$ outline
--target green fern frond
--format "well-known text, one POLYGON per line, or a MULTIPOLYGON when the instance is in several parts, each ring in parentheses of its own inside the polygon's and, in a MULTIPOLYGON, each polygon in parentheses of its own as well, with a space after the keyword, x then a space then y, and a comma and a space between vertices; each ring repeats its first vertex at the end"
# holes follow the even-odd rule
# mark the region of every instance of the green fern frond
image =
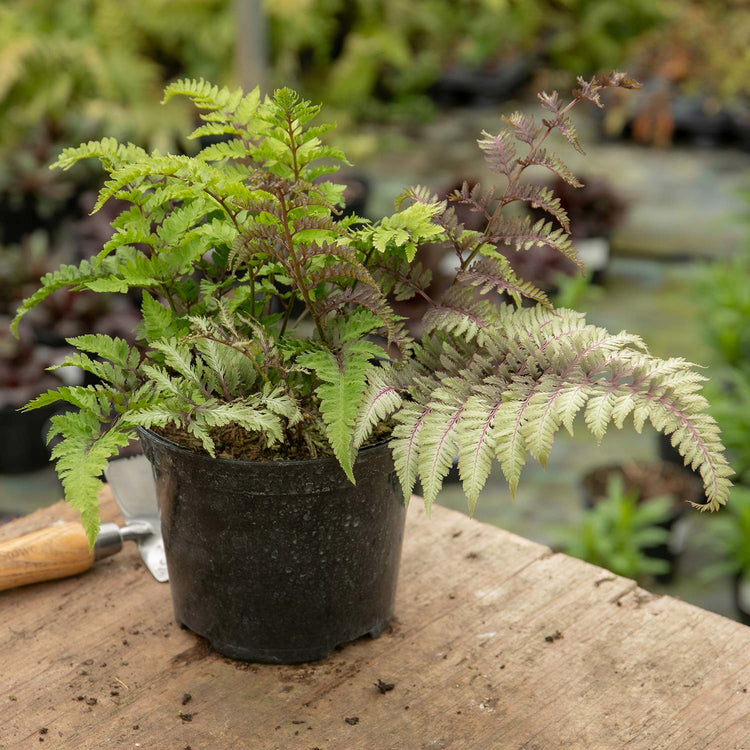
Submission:
POLYGON ((179 342, 175 339, 150 342, 152 348, 164 354, 164 362, 187 381, 198 387, 202 386, 204 380, 203 375, 203 366, 200 358, 194 358, 193 353, 188 344, 179 342))
MULTIPOLYGON (((241 159, 250 156, 252 152, 243 141, 242 139, 235 138, 230 140, 211 144, 202 149, 199 153, 196 158, 202 161, 209 162, 217 162, 225 160, 230 160, 241 159)), ((226 132, 225 128, 221 126, 212 125, 212 128, 218 130, 222 133, 226 132)), ((197 130, 201 131, 209 129, 209 124, 197 130)), ((208 133, 199 132, 198 135, 203 135, 208 133)), ((194 137, 198 131, 193 133, 194 137)))
POLYGON ((419 468, 420 442, 425 420, 429 415, 431 411, 430 407, 407 401, 395 416, 397 423, 393 430, 392 449, 396 472, 403 492, 404 502, 408 504, 418 476, 419 468))
POLYGON ((361 340, 345 342, 338 354, 324 350, 315 351, 298 357, 298 364, 313 371, 320 383, 315 390, 320 399, 320 413, 326 427, 326 434, 334 454, 351 482, 355 483, 352 466, 354 457, 353 445, 355 424, 361 402, 367 386, 367 374, 371 367, 370 360, 382 354, 382 349, 369 342, 361 340))
POLYGON ((164 427, 170 424, 182 426, 184 415, 171 404, 163 403, 153 404, 134 409, 123 415, 122 420, 123 423, 133 427, 138 426, 148 429, 155 427, 164 427))
POLYGON ((435 241, 443 236, 443 229, 434 222, 434 217, 445 209, 445 202, 427 204, 416 202, 389 217, 385 217, 377 224, 362 229, 360 235, 381 253, 399 251, 411 263, 414 259, 419 244, 435 241))
POLYGON ((184 332, 184 323, 179 323, 176 314, 164 306, 146 291, 143 291, 141 304, 142 324, 143 335, 147 341, 156 341, 162 339, 176 338, 184 332))
POLYGON ((458 472, 468 501, 469 513, 473 515, 477 500, 489 476, 496 451, 495 439, 493 430, 497 413, 503 401, 494 402, 484 395, 476 394, 467 399, 462 417, 456 428, 455 440, 458 446, 458 472))
POLYGON ((257 402, 265 409, 274 414, 284 418, 289 426, 293 426, 299 423, 302 419, 302 413, 297 403, 288 392, 279 386, 274 387, 269 383, 265 383, 257 402))
POLYGON ((106 277, 108 275, 95 270, 89 261, 83 260, 78 266, 68 265, 61 265, 57 271, 47 273, 40 279, 41 287, 32 296, 24 300, 17 309, 11 325, 12 332, 17 336, 19 323, 26 314, 56 291, 67 288, 80 289, 86 285, 91 284, 106 277))
MULTIPOLYGON (((212 118, 212 121, 226 121, 237 112, 239 120, 245 120, 245 124, 256 110, 260 100, 258 87, 246 95, 239 89, 231 90, 225 86, 221 88, 202 79, 180 79, 168 85, 165 90, 162 104, 166 104, 173 96, 184 96, 189 98, 198 109, 207 110, 211 113, 219 113, 218 117, 212 118)), ((211 115, 201 115, 204 119, 208 119, 211 115)))
POLYGON ((268 445, 272 445, 277 442, 281 442, 283 438, 280 419, 275 413, 262 409, 255 408, 251 403, 239 402, 214 402, 203 405, 192 415, 192 419, 199 423, 201 427, 206 429, 217 426, 224 426, 230 424, 237 424, 249 432, 258 432, 263 435, 268 445))
POLYGON ((125 372, 134 371, 140 361, 140 354, 136 348, 131 348, 125 340, 118 337, 113 337, 103 334, 87 334, 67 339, 67 343, 81 351, 90 353, 109 361, 125 372))
POLYGON ((56 470, 62 484, 66 499, 72 507, 80 512, 82 524, 92 547, 96 539, 100 523, 98 496, 103 484, 99 478, 105 469, 110 458, 130 442, 129 432, 116 423, 102 432, 100 419, 95 414, 85 410, 55 415, 51 419, 51 427, 48 440, 59 434, 63 439, 52 449, 51 456, 56 463, 56 470))
POLYGON ((90 141, 77 147, 71 147, 65 148, 51 165, 50 169, 59 168, 67 170, 80 161, 89 158, 95 158, 99 160, 104 168, 109 172, 116 170, 127 164, 144 160, 149 156, 144 149, 131 143, 122 144, 113 138, 104 138, 97 141, 90 141))
POLYGON ((429 511, 442 485, 443 480, 448 473, 458 449, 456 442, 456 429, 466 408, 465 400, 469 390, 466 381, 458 378, 445 378, 433 393, 429 413, 425 415, 420 433, 420 444, 418 464, 419 477, 422 485, 426 510, 429 511))
POLYGON ((364 444, 378 423, 388 420, 401 406, 403 402, 401 391, 405 389, 403 374, 389 365, 370 368, 368 373, 367 384, 357 416, 352 442, 355 453, 364 444))

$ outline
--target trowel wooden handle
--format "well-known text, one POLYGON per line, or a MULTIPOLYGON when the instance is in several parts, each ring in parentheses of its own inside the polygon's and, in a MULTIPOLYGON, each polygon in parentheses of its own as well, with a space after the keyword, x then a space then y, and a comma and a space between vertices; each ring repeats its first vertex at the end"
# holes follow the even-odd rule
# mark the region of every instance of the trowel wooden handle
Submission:
POLYGON ((0 544, 0 591, 33 583, 67 577, 86 571, 90 568, 94 560, 94 551, 90 550, 88 540, 82 526, 78 523, 70 522, 49 527, 0 544))

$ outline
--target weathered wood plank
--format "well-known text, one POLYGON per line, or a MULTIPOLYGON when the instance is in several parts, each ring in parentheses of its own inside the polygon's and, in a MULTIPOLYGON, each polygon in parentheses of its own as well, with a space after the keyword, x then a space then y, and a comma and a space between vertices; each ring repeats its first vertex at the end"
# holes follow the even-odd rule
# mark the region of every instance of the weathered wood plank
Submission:
MULTIPOLYGON (((51 747, 236 748, 343 748, 492 748, 533 750, 633 748, 639 750, 739 750, 750 746, 750 628, 669 598, 652 596, 629 581, 451 511, 435 507, 431 521, 415 502, 411 504, 395 621, 378 640, 362 639, 319 663, 300 666, 247 665, 215 655, 202 639, 173 625, 168 585, 156 583, 141 564, 134 545, 76 578, 0 593, 0 749, 37 747, 41 738, 51 747), (394 683, 394 689, 381 695, 375 682, 394 683)), ((0 528, 1 540, 75 514, 60 504, 0 528)), ((107 521, 117 516, 110 498, 102 512, 107 521)))

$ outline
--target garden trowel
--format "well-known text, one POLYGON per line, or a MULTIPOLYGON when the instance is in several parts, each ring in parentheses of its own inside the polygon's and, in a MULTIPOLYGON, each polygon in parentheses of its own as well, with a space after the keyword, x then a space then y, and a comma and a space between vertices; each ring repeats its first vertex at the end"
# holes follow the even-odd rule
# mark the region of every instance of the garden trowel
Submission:
POLYGON ((93 549, 89 549, 89 543, 81 525, 77 522, 61 523, 0 544, 0 591, 32 583, 72 576, 88 570, 95 561, 119 552, 125 540, 134 540, 137 544, 144 563, 157 581, 167 582, 168 575, 160 524, 155 486, 150 464, 143 455, 110 462, 105 474, 125 523, 124 527, 114 523, 103 523, 93 549))

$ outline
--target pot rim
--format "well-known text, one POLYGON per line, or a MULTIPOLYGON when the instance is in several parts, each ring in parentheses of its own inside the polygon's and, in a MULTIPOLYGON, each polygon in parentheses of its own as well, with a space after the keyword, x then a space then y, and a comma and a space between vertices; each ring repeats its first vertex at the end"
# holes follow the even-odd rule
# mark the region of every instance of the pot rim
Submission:
MULTIPOLYGON (((213 462, 219 462, 224 465, 241 466, 275 466, 300 467, 323 464, 329 462, 338 467, 339 463, 335 456, 326 456, 318 458, 298 460, 269 460, 265 461, 212 457, 208 454, 198 453, 176 443, 144 427, 139 426, 135 429, 139 437, 144 434, 152 441, 160 444, 168 450, 213 462)), ((361 448, 356 456, 369 453, 386 446, 391 442, 392 437, 361 448)))

